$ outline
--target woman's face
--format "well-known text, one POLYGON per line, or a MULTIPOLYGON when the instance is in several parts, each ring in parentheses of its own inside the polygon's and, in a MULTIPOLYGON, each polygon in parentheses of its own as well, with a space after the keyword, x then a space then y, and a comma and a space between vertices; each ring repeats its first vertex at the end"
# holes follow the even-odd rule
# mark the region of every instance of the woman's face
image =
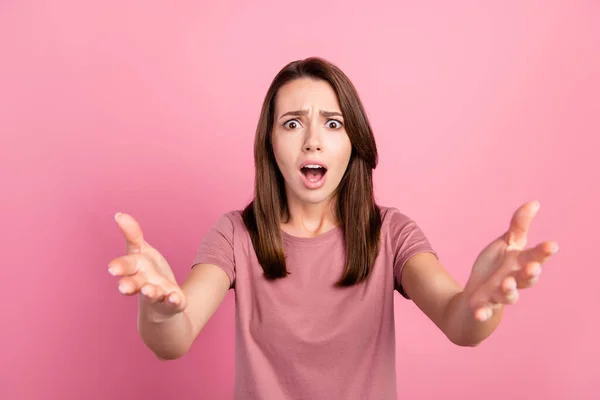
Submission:
POLYGON ((318 204, 331 199, 345 172, 351 156, 352 146, 345 129, 344 121, 336 94, 328 82, 309 78, 302 78, 290 82, 280 88, 276 97, 272 140, 275 159, 284 178, 288 200, 308 204, 318 204))

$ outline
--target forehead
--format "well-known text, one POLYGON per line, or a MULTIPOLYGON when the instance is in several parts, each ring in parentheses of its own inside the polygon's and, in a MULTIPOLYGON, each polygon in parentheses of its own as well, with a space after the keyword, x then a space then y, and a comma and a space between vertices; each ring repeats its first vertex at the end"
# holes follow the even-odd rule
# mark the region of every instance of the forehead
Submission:
POLYGON ((328 111, 341 111, 336 93, 331 85, 327 81, 308 78, 300 78, 287 83, 280 88, 275 100, 275 109, 277 113, 283 113, 288 111, 297 110, 308 109, 316 107, 328 111))

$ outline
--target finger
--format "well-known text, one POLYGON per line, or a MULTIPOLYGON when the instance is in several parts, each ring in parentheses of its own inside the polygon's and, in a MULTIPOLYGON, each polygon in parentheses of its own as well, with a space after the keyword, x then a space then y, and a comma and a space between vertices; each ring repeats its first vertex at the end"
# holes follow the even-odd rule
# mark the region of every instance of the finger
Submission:
POLYGON ((492 317, 494 313, 501 309, 504 305, 503 303, 495 302, 489 301, 491 302, 481 304, 477 307, 476 307, 474 311, 474 318, 480 321, 484 321, 492 317))
POLYGON ((558 245, 554 242, 544 242, 533 248, 528 249, 520 253, 517 259, 522 268, 517 275, 518 288, 529 288, 534 286, 538 281, 542 271, 542 264, 546 262, 549 258, 558 251, 558 245))
POLYGON ((185 297, 179 287, 173 287, 171 291, 161 286, 149 283, 145 283, 142 287, 140 291, 143 300, 151 304, 164 303, 166 307, 174 307, 174 310, 182 310, 185 306, 185 297))
POLYGON ((147 263, 149 262, 145 256, 139 253, 137 254, 131 254, 119 257, 114 259, 109 262, 108 266, 108 270, 111 275, 116 276, 129 276, 133 275, 137 273, 141 270, 147 268, 147 263))
POLYGON ((527 236, 533 219, 539 210, 540 206, 539 201, 531 201, 520 206, 512 216, 508 231, 505 235, 505 238, 508 246, 512 249, 523 249, 527 243, 527 236))
POLYGON ((172 304, 176 306, 180 307, 184 305, 184 298, 185 300, 183 293, 180 291, 170 293, 167 297, 167 301, 172 304))
POLYGON ((484 294, 483 290, 477 297, 474 304, 477 304, 475 308, 475 318, 480 321, 484 321, 490 318, 496 310, 500 309, 503 305, 514 304, 517 302, 519 296, 517 288, 517 283, 514 277, 510 276, 504 278, 499 286, 488 294, 484 294))
POLYGON ((177 293, 180 289, 178 287, 172 284, 165 279, 159 279, 154 282, 149 281, 144 275, 140 274, 129 276, 125 276, 120 279, 118 288, 121 293, 128 295, 140 293, 149 298, 149 300, 156 301, 161 301, 173 293, 177 293))
POLYGON ((540 277, 542 270, 541 263, 536 261, 532 261, 525 264, 521 269, 517 275, 517 285, 519 289, 527 288, 531 288, 536 284, 540 277))
POLYGON ((519 295, 517 288, 517 282, 515 278, 511 276, 507 276, 509 277, 504 278, 500 286, 494 291, 492 295, 492 299, 495 303, 500 304, 514 304, 517 302, 519 295))
POLYGON ((492 297, 492 292, 483 290, 483 288, 480 288, 470 297, 468 305, 473 310, 475 318, 480 321, 485 321, 493 315, 494 310, 498 308, 501 303, 495 301, 492 297))
POLYGON ((475 313, 474 315, 476 320, 483 322, 490 318, 493 314, 493 310, 491 306, 489 305, 485 305, 476 309, 475 313))
POLYGON ((522 278, 517 281, 518 287, 520 289, 530 288, 536 285, 540 278, 541 274, 541 269, 540 267, 539 272, 535 273, 529 273, 531 274, 524 278, 522 278))
POLYGON ((479 307, 481 305, 497 303, 506 304, 514 304, 518 298, 518 293, 515 289, 526 288, 535 285, 541 273, 541 264, 557 251, 558 248, 555 242, 544 242, 537 246, 523 251, 512 250, 507 252, 503 263, 480 287, 474 294, 472 298, 472 306, 479 307))
POLYGON ((154 303, 159 302, 164 300, 166 292, 160 285, 156 285, 151 283, 145 283, 141 288, 140 292, 145 298, 149 303, 154 303))
POLYGON ((158 301, 168 301, 174 304, 179 304, 183 296, 179 287, 171 284, 166 280, 163 282, 158 284, 154 283, 148 283, 143 284, 140 293, 145 296, 150 300, 155 302, 158 301))
POLYGON ((117 224, 125 238, 126 242, 126 247, 127 253, 141 252, 144 248, 145 242, 141 228, 138 222, 131 216, 128 214, 119 212, 115 214, 114 218, 117 224))
POLYGON ((547 241, 549 242, 543 242, 534 247, 519 252, 517 259, 520 265, 524 268, 531 264, 542 264, 547 261, 547 259, 558 251, 558 243, 547 241))
POLYGON ((119 281, 118 288, 119 292, 125 295, 134 295, 140 292, 142 286, 146 283, 140 275, 135 275, 131 276, 126 276, 122 277, 119 281))

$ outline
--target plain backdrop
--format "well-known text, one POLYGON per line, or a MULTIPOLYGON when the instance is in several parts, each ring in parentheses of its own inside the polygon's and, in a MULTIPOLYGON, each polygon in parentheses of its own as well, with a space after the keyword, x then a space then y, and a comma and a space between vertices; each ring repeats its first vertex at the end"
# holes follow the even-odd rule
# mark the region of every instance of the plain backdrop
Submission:
POLYGON ((598 236, 600 100, 600 5, 591 1, 430 2, 324 1, 54 1, 4 1, 0 3, 0 301, 0 399, 229 399, 234 381, 234 294, 233 290, 184 358, 162 363, 143 345, 136 331, 136 300, 119 295, 116 280, 107 273, 107 261, 124 253, 124 242, 112 219, 115 211, 129 212, 140 221, 148 241, 164 253, 180 281, 185 278, 199 242, 222 213, 244 206, 252 197, 253 171, 252 142, 263 97, 275 73, 289 61, 319 55, 339 65, 357 86, 376 134, 381 159, 375 175, 377 201, 400 209, 420 224, 451 273, 463 284, 479 251, 507 228, 512 212, 522 203, 536 198, 543 206, 531 230, 530 243, 556 239, 562 250, 547 264, 537 287, 522 293, 518 304, 509 308, 499 329, 478 349, 454 347, 412 303, 397 296, 397 371, 400 399, 598 399, 599 391, 593 381, 600 374, 598 236))

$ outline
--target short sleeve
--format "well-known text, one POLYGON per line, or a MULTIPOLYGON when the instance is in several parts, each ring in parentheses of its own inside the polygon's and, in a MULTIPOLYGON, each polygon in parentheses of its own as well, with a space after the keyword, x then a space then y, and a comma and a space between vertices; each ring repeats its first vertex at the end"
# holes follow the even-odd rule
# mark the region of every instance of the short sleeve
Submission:
POLYGON ((232 216, 228 213, 221 216, 211 228, 201 243, 193 260, 192 267, 202 263, 215 265, 223 269, 230 279, 230 288, 234 288, 236 274, 235 271, 234 245, 234 224, 232 220, 232 216))
POLYGON ((422 230, 415 221, 397 211, 395 211, 390 220, 390 233, 394 250, 394 272, 395 288, 404 298, 409 299, 408 295, 402 287, 402 272, 407 261, 416 254, 424 252, 432 253, 434 256, 438 257, 437 253, 432 247, 429 241, 422 230))

